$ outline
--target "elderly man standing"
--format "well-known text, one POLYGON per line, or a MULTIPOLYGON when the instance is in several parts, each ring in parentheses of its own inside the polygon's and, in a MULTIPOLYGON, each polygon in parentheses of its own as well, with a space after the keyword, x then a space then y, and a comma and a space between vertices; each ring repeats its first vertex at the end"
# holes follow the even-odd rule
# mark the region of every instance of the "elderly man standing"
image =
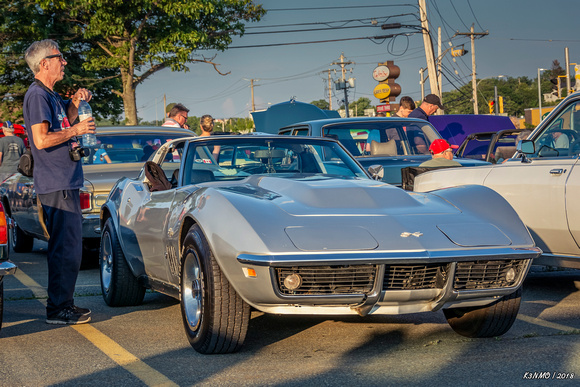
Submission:
POLYGON ((75 306, 73 296, 82 257, 82 219, 79 190, 83 185, 84 180, 79 151, 80 147, 77 137, 87 133, 95 133, 95 124, 93 118, 88 118, 72 126, 70 122, 76 122, 78 115, 78 106, 81 100, 90 101, 93 96, 89 90, 82 88, 75 92, 71 100, 63 100, 59 94, 54 91, 55 84, 63 79, 66 62, 56 42, 49 39, 35 42, 26 50, 25 58, 35 77, 24 98, 23 113, 34 161, 34 186, 43 209, 49 238, 47 254, 48 268, 48 297, 46 310, 47 316, 46 322, 50 324, 78 324, 90 322, 91 310, 75 306))
POLYGON ((420 106, 412 111, 408 116, 410 118, 416 118, 423 119, 429 122, 429 116, 433 115, 438 109, 444 110, 444 108, 439 97, 434 94, 428 94, 423 100, 420 106))
POLYGON ((436 139, 430 144, 429 150, 432 155, 432 159, 424 162, 418 166, 421 167, 459 167, 463 166, 460 163, 453 159, 453 152, 451 147, 447 141, 442 139, 436 139))

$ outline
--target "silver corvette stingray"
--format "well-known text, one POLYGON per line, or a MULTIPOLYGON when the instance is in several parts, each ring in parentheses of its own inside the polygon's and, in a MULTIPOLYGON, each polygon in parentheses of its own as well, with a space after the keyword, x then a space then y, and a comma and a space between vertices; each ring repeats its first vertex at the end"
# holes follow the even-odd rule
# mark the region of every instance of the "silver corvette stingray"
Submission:
POLYGON ((243 344, 249 323, 251 307, 267 313, 344 315, 397 314, 442 310, 454 331, 469 337, 499 336, 509 330, 519 312, 521 285, 533 258, 540 254, 529 233, 509 204, 492 190, 479 186, 446 189, 427 194, 410 193, 371 178, 339 143, 331 139, 284 136, 243 135, 187 138, 169 142, 160 147, 137 179, 123 178, 116 183, 101 210, 102 233, 100 255, 102 292, 108 306, 136 305, 142 302, 146 287, 179 299, 185 330, 191 345, 200 353, 226 353, 236 351, 243 344))

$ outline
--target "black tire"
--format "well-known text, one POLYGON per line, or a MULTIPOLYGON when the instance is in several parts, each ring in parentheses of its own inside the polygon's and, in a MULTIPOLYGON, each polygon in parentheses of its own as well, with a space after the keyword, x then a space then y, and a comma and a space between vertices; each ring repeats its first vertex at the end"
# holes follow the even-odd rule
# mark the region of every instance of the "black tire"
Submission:
POLYGON ((21 253, 27 253, 33 250, 34 240, 32 236, 25 234, 19 226, 15 222, 12 231, 11 235, 12 239, 12 245, 14 252, 21 253))
POLYGON ((504 297, 490 305, 482 307, 458 308, 444 309, 443 312, 449 324, 454 331, 459 334, 468 337, 473 338, 494 337, 503 335, 509 330, 515 321, 519 310, 522 291, 520 287, 517 291, 504 297))
POLYGON ((122 251, 112 220, 109 218, 106 222, 102 233, 100 249, 99 255, 101 287, 104 300, 108 306, 131 306, 140 305, 143 301, 146 289, 139 284, 138 280, 133 274, 122 251))
POLYGON ((223 274, 208 245, 207 241, 198 225, 194 225, 189 231, 184 241, 180 279, 181 311, 187 337, 192 347, 198 352, 204 354, 220 354, 236 352, 242 346, 247 332, 250 316, 250 308, 237 293, 223 274))

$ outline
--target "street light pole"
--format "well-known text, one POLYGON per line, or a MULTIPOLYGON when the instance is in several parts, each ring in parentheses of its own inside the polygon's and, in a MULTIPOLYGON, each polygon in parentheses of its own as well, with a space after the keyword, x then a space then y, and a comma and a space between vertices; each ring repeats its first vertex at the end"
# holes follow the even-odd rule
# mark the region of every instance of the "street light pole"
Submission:
POLYGON ((538 69, 538 90, 539 108, 539 120, 541 123, 542 117, 542 101, 541 90, 540 73, 541 71, 545 71, 547 69, 539 68, 538 69))

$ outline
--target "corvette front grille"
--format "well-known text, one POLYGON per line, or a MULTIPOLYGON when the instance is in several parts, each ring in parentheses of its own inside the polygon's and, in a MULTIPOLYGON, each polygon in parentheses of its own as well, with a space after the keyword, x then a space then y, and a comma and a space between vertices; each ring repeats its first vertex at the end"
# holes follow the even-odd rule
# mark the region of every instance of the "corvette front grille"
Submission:
POLYGON ((324 266, 302 267, 276 268, 276 277, 279 290, 283 295, 311 295, 356 294, 367 293, 372 290, 377 270, 377 265, 367 265, 324 266), (299 288, 291 290, 287 288, 284 283, 285 278, 293 274, 299 275, 301 281, 299 288))
POLYGON ((447 277, 447 264, 429 264, 425 265, 393 265, 385 267, 385 274, 383 282, 383 290, 399 290, 422 289, 431 289, 442 288, 447 277))
POLYGON ((522 271, 526 269, 529 260, 490 260, 488 261, 458 262, 457 264, 454 282, 454 289, 459 290, 483 289, 498 288, 512 286, 519 280, 522 271))

